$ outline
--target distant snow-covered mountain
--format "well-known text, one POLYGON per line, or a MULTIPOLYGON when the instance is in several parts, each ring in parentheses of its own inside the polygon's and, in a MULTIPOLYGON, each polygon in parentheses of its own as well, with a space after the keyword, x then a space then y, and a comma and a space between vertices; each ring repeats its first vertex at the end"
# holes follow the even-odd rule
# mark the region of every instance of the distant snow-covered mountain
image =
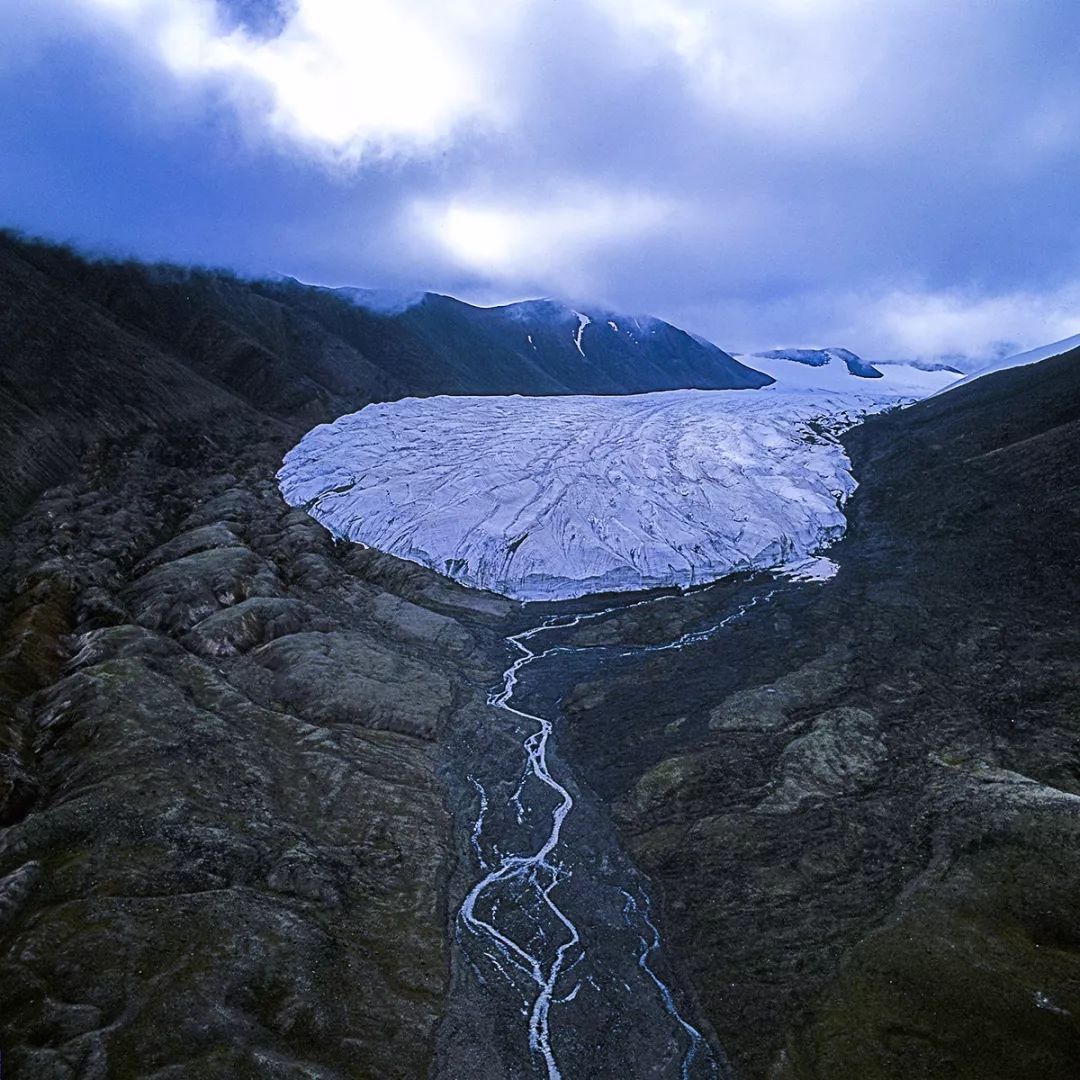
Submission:
POLYGON ((851 375, 864 378, 880 378, 883 374, 852 351, 837 347, 827 348, 795 348, 771 350, 753 354, 753 359, 776 360, 785 360, 814 367, 822 367, 838 361, 844 364, 851 375))
POLYGON ((905 364, 882 365, 883 370, 877 369, 849 350, 836 348, 823 349, 788 349, 736 356, 740 361, 771 377, 774 381, 774 391, 837 394, 915 400, 933 394, 956 380, 960 374, 946 368, 932 370, 905 364))

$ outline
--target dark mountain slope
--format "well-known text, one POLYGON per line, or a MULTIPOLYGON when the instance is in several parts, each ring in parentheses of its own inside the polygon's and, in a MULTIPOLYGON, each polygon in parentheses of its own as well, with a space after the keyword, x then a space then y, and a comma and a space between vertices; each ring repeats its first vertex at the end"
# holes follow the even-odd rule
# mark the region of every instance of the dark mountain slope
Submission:
POLYGON ((282 504, 273 476, 286 449, 314 416, 346 407, 330 351, 312 358, 320 380, 293 371, 288 332, 305 326, 271 302, 214 276, 155 283, 143 268, 93 268, 53 250, 13 250, 4 251, 2 439, 5 517, 19 519, 0 536, 0 1040, 5 1074, 17 1077, 168 1076, 421 1076, 427 1072, 447 975, 445 884, 453 859, 451 823, 435 761, 442 730, 481 706, 475 689, 495 679, 502 640, 464 627, 459 616, 499 615, 501 606, 371 552, 335 546, 321 527, 282 504), (64 482, 35 498, 35 489, 61 476, 64 482))
MULTIPOLYGON (((649 667, 583 684, 568 697, 568 734, 579 768, 614 805, 628 848, 665 892, 665 936, 680 951, 707 1014, 741 1076, 774 1078, 1073 1077, 1080 1054, 1080 673, 1080 561, 1080 355, 1079 351, 1027 368, 1003 372, 899 412, 874 417, 844 436, 861 486, 850 505, 850 530, 835 552, 841 573, 825 586, 785 585, 772 601, 698 649, 658 654, 649 667)), ((763 587, 749 581, 624 616, 605 632, 622 640, 663 640, 689 626, 708 624, 763 587)))
POLYGON ((212 434, 186 419, 156 432, 109 439, 68 484, 48 491, 0 542, 0 1027, 5 1073, 17 1077, 189 1075, 211 1078, 303 1076, 423 1076, 427 1069, 447 981, 445 885, 453 857, 451 824, 434 757, 442 729, 481 707, 473 689, 496 678, 478 634, 458 621, 486 603, 368 551, 335 547, 320 527, 282 504, 272 477, 285 441, 242 417, 212 434))
POLYGON ((0 328, 5 346, 0 375, 0 456, 6 466, 0 481, 0 526, 12 523, 40 490, 71 475, 80 458, 103 440, 190 424, 209 438, 216 432, 226 436, 255 421, 293 433, 373 399, 402 394, 406 388, 313 323, 258 295, 241 282, 220 275, 149 268, 135 264, 91 264, 59 248, 25 243, 0 235, 0 328))
POLYGON ((630 317, 591 309, 578 312, 552 300, 531 301, 489 309, 477 308, 448 297, 427 294, 422 301, 394 318, 417 335, 434 355, 445 358, 448 374, 442 390, 461 394, 478 379, 493 392, 514 393, 520 380, 518 369, 528 372, 539 393, 597 393, 612 394, 692 387, 704 389, 749 388, 766 385, 773 380, 742 365, 720 349, 660 320, 630 317))

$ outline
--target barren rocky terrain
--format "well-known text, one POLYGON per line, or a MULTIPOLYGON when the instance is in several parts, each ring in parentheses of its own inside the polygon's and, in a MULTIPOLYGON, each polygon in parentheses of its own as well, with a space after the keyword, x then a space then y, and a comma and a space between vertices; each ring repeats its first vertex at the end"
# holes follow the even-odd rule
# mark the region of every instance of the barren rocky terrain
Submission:
MULTIPOLYGON (((469 1061, 498 1076, 544 1069, 527 1045, 527 1019, 505 997, 485 1015, 456 937, 459 906, 480 869, 471 837, 479 801, 468 770, 521 761, 521 738, 486 703, 512 656, 504 639, 556 614, 619 609, 568 627, 549 642, 575 650, 528 668, 518 702, 553 719, 551 760, 574 796, 582 872, 564 892, 592 934, 595 973, 640 970, 642 928, 611 902, 628 878, 663 936, 655 967, 720 1069, 745 1078, 1073 1077, 1080 1054, 1080 729, 1077 532, 1080 525, 1080 379, 1076 353, 1000 374, 853 429, 844 439, 859 485, 829 583, 776 583, 749 576, 635 608, 608 598, 521 607, 372 550, 341 543, 279 496, 274 476, 284 454, 312 424, 407 390, 265 296, 209 273, 183 284, 138 267, 104 268, 4 241, 4 533, 0 540, 0 1049, 11 1077, 460 1077, 469 1061)), ((680 1075, 687 1043, 638 995, 622 1011, 552 1005, 564 1076, 589 1076, 620 1055, 635 1075, 680 1075)))

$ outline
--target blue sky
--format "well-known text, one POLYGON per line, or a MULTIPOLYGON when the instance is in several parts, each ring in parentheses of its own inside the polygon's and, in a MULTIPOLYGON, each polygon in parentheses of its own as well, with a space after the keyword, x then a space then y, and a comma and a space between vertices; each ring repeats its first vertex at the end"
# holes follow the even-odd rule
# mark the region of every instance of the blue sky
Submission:
POLYGON ((444 291, 483 303, 549 293, 662 315, 735 351, 791 344, 840 344, 875 358, 988 354, 1080 333, 1080 5, 1046 0, 859 0, 347 0, 35 0, 34 4, 0 3, 0 221, 105 252, 225 265, 253 273, 280 272, 323 283, 444 291))

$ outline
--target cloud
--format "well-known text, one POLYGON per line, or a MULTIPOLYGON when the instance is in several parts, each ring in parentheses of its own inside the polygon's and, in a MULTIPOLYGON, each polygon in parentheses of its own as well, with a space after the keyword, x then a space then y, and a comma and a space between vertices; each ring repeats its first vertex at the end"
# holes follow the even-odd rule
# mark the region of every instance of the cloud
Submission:
POLYGON ((585 295, 603 285, 591 279, 585 269, 601 251, 610 256, 671 225, 680 210, 674 203, 646 193, 593 190, 581 185, 513 201, 464 195, 440 201, 418 200, 408 210, 411 226, 421 247, 438 246, 453 264, 484 276, 511 283, 557 281, 564 295, 585 295))
POLYGON ((338 295, 345 297, 358 307, 375 314, 390 316, 402 314, 423 301, 425 293, 418 291, 403 292, 389 289, 366 289, 345 287, 337 290, 338 295))
POLYGON ((947 358, 966 370, 974 370, 985 361, 1063 339, 1080 332, 1080 277, 1051 289, 992 293, 971 289, 883 288, 876 291, 816 290, 750 302, 737 299, 667 310, 665 316, 711 337, 724 348, 734 352, 751 352, 783 346, 827 347, 845 344, 871 360, 921 359, 928 360, 947 358))
POLYGON ((666 54, 678 61, 691 94, 707 107, 757 130, 784 130, 804 138, 843 132, 829 118, 849 105, 877 64, 879 50, 861 31, 868 20, 865 6, 845 0, 728 0, 720 6, 711 0, 595 0, 620 36, 642 54, 656 60, 666 54))
POLYGON ((962 290, 931 293, 916 291, 896 291, 861 306, 864 320, 879 326, 878 335, 894 355, 927 358, 950 355, 978 360, 1013 353, 1080 333, 1080 279, 1044 292, 1022 291, 988 296, 962 290))
MULTIPOLYGON (((256 33, 251 19, 233 14, 245 0, 68 0, 127 34, 131 49, 148 54, 180 80, 218 84, 252 128, 268 128, 291 153, 303 148, 354 165, 374 156, 430 154, 483 131, 512 137, 574 109, 576 121, 593 129, 613 91, 650 81, 661 96, 677 86, 683 116, 735 136, 782 136, 796 148, 853 145, 882 149, 902 144, 906 128, 925 126, 925 106, 938 93, 957 90, 951 73, 967 74, 962 61, 980 35, 949 42, 950 66, 926 62, 910 77, 917 53, 938 54, 950 30, 965 30, 963 16, 917 0, 889 12, 850 0, 589 0, 566 5, 520 0, 494 5, 478 0, 291 0, 272 22, 278 33, 256 33), (559 54, 576 59, 578 71, 572 73, 559 54)), ((1056 119, 1026 116, 1020 120, 1034 144, 1057 142, 1069 107, 1066 93, 1056 119)))
POLYGON ((79 0, 128 35, 133 46, 147 50, 179 80, 220 84, 241 116, 291 145, 342 163, 356 164, 367 158, 434 152, 470 125, 497 128, 508 119, 482 54, 508 30, 513 18, 475 0, 366 0, 362 3, 342 3, 337 0, 297 0, 294 13, 274 36, 254 35, 245 24, 225 19, 213 0, 79 0))

